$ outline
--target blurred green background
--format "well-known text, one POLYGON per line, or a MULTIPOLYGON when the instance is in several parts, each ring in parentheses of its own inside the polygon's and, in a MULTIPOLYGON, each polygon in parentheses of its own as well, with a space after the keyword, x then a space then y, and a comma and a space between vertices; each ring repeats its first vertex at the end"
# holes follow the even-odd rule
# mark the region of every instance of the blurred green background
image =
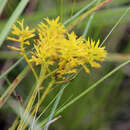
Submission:
MULTIPOLYGON (((106 80, 95 89, 63 112, 60 119, 51 125, 50 130, 130 130, 130 71, 129 64, 106 80)), ((75 80, 71 82, 69 86, 65 90, 62 98, 60 102, 59 107, 66 103, 79 94, 114 68, 122 62, 130 58, 130 9, 126 16, 122 20, 118 26, 114 30, 104 44, 109 54, 105 61, 100 69, 92 69, 90 74, 87 74, 82 70, 75 80)), ((61 16, 63 22, 65 21, 93 0, 63 0, 63 6, 60 0, 30 0, 19 19, 24 18, 26 24, 30 25, 30 27, 36 27, 36 24, 43 20, 44 17, 54 18, 57 16, 61 16)), ((130 5, 130 0, 114 0, 108 4, 98 11, 97 11, 91 24, 86 38, 90 37, 96 40, 100 39, 101 43, 117 22, 124 12, 130 5)), ((14 44, 6 40, 0 49, 0 69, 1 73, 8 69, 20 56, 19 54, 9 50, 6 45, 14 44)), ((0 16, 0 32, 4 28, 5 24, 21 0, 8 0, 2 13, 0 16)), ((9 127, 15 118, 15 115, 9 107, 6 104, 0 111, 0 129, 5 130, 9 127)), ((23 100, 25 100, 32 86, 34 79, 31 72, 30 72, 27 77, 20 83, 16 89, 16 93, 22 96, 23 100)), ((24 67, 26 63, 22 61, 17 67, 10 72, 7 76, 10 81, 11 82, 24 67)), ((44 107, 52 100, 60 88, 60 86, 57 87, 53 86, 56 88, 50 93, 40 109, 40 113, 44 107)), ((84 21, 79 24, 73 29, 79 37, 83 32, 89 17, 87 17, 84 21)), ((9 86, 5 80, 0 80, 0 86, 7 88, 9 86)), ((43 115, 41 119, 47 115, 43 115)))

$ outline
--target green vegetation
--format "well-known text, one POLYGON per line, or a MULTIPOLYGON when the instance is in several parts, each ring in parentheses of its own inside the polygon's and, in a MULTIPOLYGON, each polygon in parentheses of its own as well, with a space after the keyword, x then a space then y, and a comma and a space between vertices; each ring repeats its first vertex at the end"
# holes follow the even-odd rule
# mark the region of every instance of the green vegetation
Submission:
MULTIPOLYGON (((0 46, 0 113, 0 128, 12 130, 18 129, 22 130, 26 129, 47 130, 99 130, 118 130, 120 126, 124 130, 130 129, 130 126, 125 124, 130 121, 129 109, 130 103, 130 70, 129 72, 130 61, 130 0, 120 0, 116 1, 112 0, 29 0, 6 0, 0 0, 0 46), (90 73, 86 73, 83 68, 78 67, 78 71, 76 73, 67 75, 66 79, 58 80, 57 82, 57 75, 54 76, 55 80, 51 80, 54 71, 46 73, 48 70, 44 63, 41 68, 34 64, 28 65, 29 59, 31 59, 32 52, 34 48, 32 44, 28 47, 25 44, 27 51, 22 55, 17 51, 12 50, 7 46, 13 46, 19 48, 20 46, 19 42, 14 42, 7 39, 8 35, 12 37, 11 30, 12 25, 16 23, 16 21, 24 19, 25 26, 29 26, 32 30, 34 28, 47 17, 50 19, 58 17, 56 16, 60 16, 60 20, 69 31, 74 31, 78 37, 82 36, 86 39, 90 38, 97 42, 100 38, 100 48, 104 45, 108 54, 100 68, 96 69, 89 66, 90 73), (33 75, 32 68, 36 71, 39 77, 33 75), (25 59, 27 55, 28 59, 25 59)), ((38 39, 38 31, 33 38, 38 39)), ((56 66, 50 67, 49 71, 54 69, 56 66)), ((29 41, 31 44, 33 40, 32 36, 29 41)))

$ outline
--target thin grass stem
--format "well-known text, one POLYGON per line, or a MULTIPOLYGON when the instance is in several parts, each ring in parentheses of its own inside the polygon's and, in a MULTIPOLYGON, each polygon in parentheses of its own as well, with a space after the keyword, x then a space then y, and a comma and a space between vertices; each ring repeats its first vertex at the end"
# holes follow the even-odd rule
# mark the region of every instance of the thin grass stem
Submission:
POLYGON ((96 2, 96 0, 94 0, 88 4, 74 15, 70 18, 64 22, 64 25, 66 25, 75 19, 79 16, 86 10, 96 2))
POLYGON ((22 118, 18 127, 19 130, 21 130, 22 129, 24 124, 27 119, 26 113, 30 112, 31 110, 31 108, 34 102, 39 88, 43 82, 46 77, 45 75, 46 73, 46 69, 45 65, 42 65, 41 69, 40 76, 36 83, 36 86, 30 98, 26 107, 25 112, 23 116, 23 120, 22 118))
MULTIPOLYGON (((93 14, 92 13, 87 23, 83 33, 82 37, 85 38, 87 34, 90 27, 92 21, 96 13, 95 11, 93 14)), ((97 5, 102 1, 100 0, 98 0, 96 4, 97 5)))
POLYGON ((30 0, 21 0, 20 2, 11 16, 6 24, 4 28, 0 34, 0 47, 1 47, 7 35, 11 28, 12 25, 12 23, 13 25, 16 20, 20 15, 26 6, 29 1, 30 0))
POLYGON ((14 90, 20 82, 25 76, 29 71, 29 69, 30 71, 29 66, 25 67, 24 69, 16 78, 8 88, 3 94, 1 98, 0 96, 0 108, 4 105, 7 100, 14 90))
POLYGON ((123 21, 123 19, 126 15, 128 12, 130 8, 130 5, 125 11, 123 14, 122 16, 121 14, 121 16, 117 22, 116 23, 108 34, 100 45, 100 47, 103 45, 111 34, 119 24, 121 21, 122 19, 123 21))
POLYGON ((98 5, 88 11, 87 11, 80 16, 80 17, 75 20, 73 24, 72 23, 69 27, 68 26, 69 30, 73 30, 71 29, 74 28, 77 24, 81 22, 88 16, 101 8, 105 5, 112 1, 113 0, 106 0, 102 2, 98 5))
POLYGON ((0 15, 1 15, 4 8, 8 0, 0 0, 0 15))
MULTIPOLYGON (((84 91, 73 99, 68 103, 65 105, 59 110, 55 113, 53 117, 57 116, 58 115, 73 104, 74 103, 76 102, 90 92, 94 89, 105 80, 115 73, 116 72, 126 65, 130 63, 130 60, 129 60, 125 62, 120 65, 111 71, 96 82, 84 91)), ((49 117, 47 118, 40 123, 40 125, 41 127, 45 125, 48 121, 50 118, 49 117)))
POLYGON ((36 114, 40 105, 42 104, 45 98, 51 90, 53 85, 54 85, 54 81, 50 82, 50 83, 43 93, 40 99, 40 100, 35 106, 33 110, 30 115, 30 116, 27 121, 27 123, 23 126, 22 130, 25 130, 27 126, 26 124, 30 121, 31 117, 35 114, 34 113, 36 114))

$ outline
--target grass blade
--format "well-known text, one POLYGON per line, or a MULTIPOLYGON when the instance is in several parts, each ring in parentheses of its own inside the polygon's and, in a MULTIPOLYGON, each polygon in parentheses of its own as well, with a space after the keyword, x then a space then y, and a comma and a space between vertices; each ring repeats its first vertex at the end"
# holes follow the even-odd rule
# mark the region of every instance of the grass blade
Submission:
MULTIPOLYGON (((18 115, 19 115, 20 118, 24 117, 23 116, 24 111, 25 111, 24 107, 15 100, 11 98, 10 98, 8 102, 7 102, 10 108, 18 115)), ((38 122, 36 121, 33 123, 35 124, 34 127, 35 125, 34 129, 37 130, 37 129, 40 130, 41 130, 39 124, 38 126, 38 122), (40 129, 38 129, 38 128, 39 128, 40 129)), ((29 121, 29 125, 31 128, 33 118, 32 116, 30 123, 29 121)), ((31 113, 27 113, 27 116, 31 115, 29 114, 31 113)), ((14 127, 15 127, 14 125, 11 129, 10 127, 10 130, 14 127)), ((14 129, 13 128, 13 130, 14 130, 14 129)))
POLYGON ((66 25, 72 21, 76 18, 86 10, 96 2, 96 0, 94 0, 88 4, 74 15, 69 19, 64 22, 64 25, 66 25))
POLYGON ((106 79, 116 72, 120 69, 126 65, 130 63, 130 60, 129 60, 125 62, 120 65, 104 76, 99 80, 88 88, 83 92, 73 99, 58 111, 56 112, 55 116, 62 112, 64 110, 77 101, 87 94, 95 88, 106 79))
POLYGON ((128 12, 130 8, 130 5, 127 9, 126 11, 125 9, 125 11, 121 16, 117 22, 113 27, 106 37, 100 45, 100 47, 103 45, 110 35, 119 24, 124 17, 125 17, 128 12))
POLYGON ((80 16, 68 27, 69 29, 70 30, 76 26, 77 24, 81 22, 87 17, 93 13, 100 9, 105 5, 112 1, 113 0, 106 0, 102 2, 98 5, 94 7, 88 11, 87 11, 80 16))
MULTIPOLYGON (((88 32, 88 30, 93 19, 95 14, 97 13, 95 11, 90 17, 87 24, 86 25, 84 32, 82 36, 83 37, 85 38, 88 32)), ((102 1, 100 0, 98 1, 97 1, 96 5, 97 5, 102 1)))
POLYGON ((9 97, 12 93, 16 87, 19 83, 24 77, 28 72, 30 68, 29 67, 30 66, 25 67, 24 69, 16 78, 8 88, 2 95, 0 98, 0 108, 1 108, 9 97))
POLYGON ((0 47, 1 47, 7 35, 11 28, 12 25, 12 23, 13 25, 16 20, 20 15, 26 6, 29 1, 30 0, 21 0, 21 1, 11 16, 6 24, 4 28, 0 34, 0 47))
POLYGON ((0 0, 0 16, 2 12, 8 0, 0 0))
MULTIPOLYGON (((126 65, 130 63, 130 60, 129 60, 125 62, 120 65, 104 76, 99 80, 92 85, 80 94, 76 97, 73 99, 59 110, 55 113, 53 117, 58 115, 62 112, 67 108, 80 99, 94 89, 106 79, 108 78, 120 69, 126 65)), ((40 123, 40 126, 46 125, 44 124, 47 123, 48 119, 47 121, 48 118, 44 120, 40 123)))
POLYGON ((0 76, 0 80, 3 78, 16 67, 24 58, 23 56, 22 58, 21 58, 9 68, 0 76))
MULTIPOLYGON (((52 108, 48 121, 49 123, 51 121, 55 112, 60 100, 65 88, 69 85, 67 84, 65 85, 61 88, 61 89, 58 94, 58 96, 52 108)), ((50 124, 49 124, 45 126, 44 130, 48 130, 50 124)))

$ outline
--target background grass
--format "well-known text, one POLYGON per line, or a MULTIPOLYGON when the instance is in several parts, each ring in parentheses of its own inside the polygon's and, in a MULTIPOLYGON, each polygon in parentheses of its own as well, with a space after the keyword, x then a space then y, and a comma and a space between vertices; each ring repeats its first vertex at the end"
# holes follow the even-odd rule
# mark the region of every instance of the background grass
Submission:
MULTIPOLYGON (((129 108, 130 104, 130 87, 130 74, 129 65, 124 67, 110 77, 102 83, 95 89, 72 105, 61 114, 61 118, 50 126, 50 130, 80 130, 125 130, 130 129, 130 112, 129 108)), ((19 65, 15 64, 17 59, 18 61, 20 57, 18 53, 8 50, 7 45, 14 44, 4 39, 9 32, 11 25, 15 22, 17 18, 22 19, 20 18, 25 18, 25 23, 30 25, 30 27, 34 27, 45 17, 53 18, 57 16, 62 14, 63 22, 70 18, 78 11, 82 9, 92 1, 90 0, 76 0, 72 1, 68 0, 63 0, 64 3, 62 8, 62 2, 59 0, 34 0, 28 2, 27 0, 19 2, 18 0, 8 0, 7 4, 0 4, 0 11, 1 15, 0 20, 0 45, 2 45, 0 49, 0 67, 1 73, 0 77, 4 77, 3 73, 9 69, 14 65, 18 65, 15 68, 11 69, 10 73, 8 73, 7 77, 11 83, 19 73, 25 68, 26 64, 25 62, 17 62, 19 65), (3 67, 5 66, 7 61, 13 64, 7 68, 3 72, 3 67), (22 8, 19 11, 19 5, 22 8)), ((118 26, 114 30, 104 44, 107 50, 110 54, 100 69, 92 69, 91 74, 87 74, 82 70, 78 75, 74 81, 73 81, 67 86, 59 103, 58 108, 66 104, 72 99, 88 88, 98 80, 113 69, 123 61, 130 59, 130 11, 129 9, 127 15, 123 18, 118 26)), ((101 38, 101 43, 110 31, 130 5, 129 0, 121 0, 113 1, 107 5, 99 11, 97 11, 89 27, 88 33, 86 37, 90 37, 96 40, 101 38)), ((16 116, 10 106, 6 104, 0 109, 0 128, 5 129, 11 126, 11 124, 16 116), (2 122, 6 123, 4 126, 2 122)), ((24 102, 27 97, 34 83, 34 78, 30 72, 26 78, 22 80, 15 90, 23 99, 24 102)), ((61 86, 54 86, 53 90, 48 96, 45 101, 39 109, 40 114, 44 109, 54 98, 61 88, 61 86)), ((73 29, 79 36, 83 34, 86 25, 88 21, 89 17, 87 17, 84 21, 80 23, 73 29)), ((47 111, 41 116, 40 121, 42 121, 48 116, 52 109, 52 106, 47 109, 47 111)), ((9 86, 5 80, 3 84, 1 80, 1 88, 5 89, 9 86)), ((3 94, 1 89, 1 95, 3 94)))

